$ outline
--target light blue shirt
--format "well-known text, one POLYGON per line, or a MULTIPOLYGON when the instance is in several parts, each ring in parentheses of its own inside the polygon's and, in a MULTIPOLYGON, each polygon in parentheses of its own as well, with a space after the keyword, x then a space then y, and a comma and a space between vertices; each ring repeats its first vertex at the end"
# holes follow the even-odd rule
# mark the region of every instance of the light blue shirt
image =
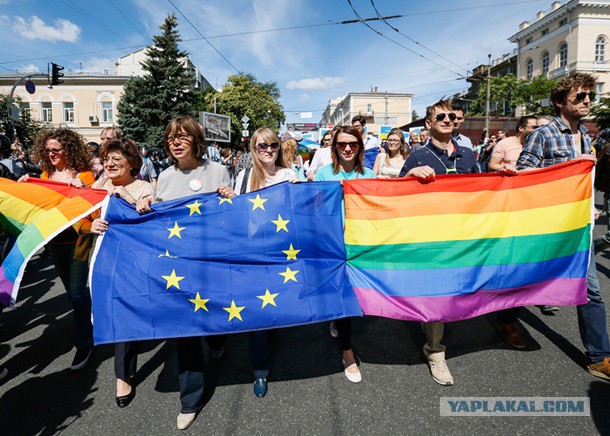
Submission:
POLYGON ((459 133, 455 136, 452 135, 452 139, 460 146, 468 148, 472 150, 473 146, 471 140, 467 137, 459 133))
POLYGON ((365 179, 372 178, 376 178, 374 173, 371 169, 364 167, 364 173, 359 173, 355 170, 350 172, 346 172, 339 170, 339 172, 335 174, 333 169, 333 165, 330 164, 319 169, 315 174, 314 181, 331 181, 352 180, 361 178, 365 179))

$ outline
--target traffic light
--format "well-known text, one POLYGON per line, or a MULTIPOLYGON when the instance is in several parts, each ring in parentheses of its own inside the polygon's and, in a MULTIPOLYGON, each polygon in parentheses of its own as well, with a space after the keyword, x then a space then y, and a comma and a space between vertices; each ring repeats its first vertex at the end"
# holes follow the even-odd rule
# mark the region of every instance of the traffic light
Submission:
POLYGON ((51 63, 51 85, 57 85, 63 83, 64 81, 60 78, 64 76, 64 74, 60 72, 65 69, 63 68, 65 67, 55 64, 56 63, 51 63))

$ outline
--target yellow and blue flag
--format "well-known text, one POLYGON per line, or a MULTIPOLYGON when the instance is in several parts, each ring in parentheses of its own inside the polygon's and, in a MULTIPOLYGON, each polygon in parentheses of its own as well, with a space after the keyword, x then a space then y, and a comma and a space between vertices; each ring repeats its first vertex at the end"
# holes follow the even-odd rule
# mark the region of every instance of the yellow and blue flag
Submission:
POLYGON ((153 205, 153 213, 140 216, 132 205, 114 197, 109 199, 105 216, 110 228, 97 243, 91 274, 95 344, 114 342, 218 334, 299 325, 352 316, 361 316, 362 312, 346 274, 346 252, 343 238, 341 212, 342 189, 339 183, 316 183, 298 184, 285 183, 229 199, 214 194, 200 195, 153 205))

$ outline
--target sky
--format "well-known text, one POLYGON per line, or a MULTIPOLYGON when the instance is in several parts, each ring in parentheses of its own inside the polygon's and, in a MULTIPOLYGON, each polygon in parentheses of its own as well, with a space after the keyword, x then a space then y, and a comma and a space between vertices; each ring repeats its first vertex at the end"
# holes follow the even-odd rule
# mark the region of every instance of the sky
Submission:
POLYGON ((229 76, 240 71, 254 74, 259 81, 276 81, 281 91, 281 100, 288 122, 318 122, 329 100, 353 92, 368 92, 375 86, 381 91, 413 93, 414 109, 423 116, 425 107, 442 97, 466 90, 469 85, 463 78, 476 66, 487 63, 488 53, 495 59, 517 47, 508 41, 522 21, 533 20, 538 11, 550 9, 552 0, 438 0, 434 1, 388 0, 350 0, 361 18, 378 17, 373 4, 382 16, 403 15, 388 21, 397 31, 381 21, 368 22, 373 30, 358 22, 351 24, 332 24, 357 18, 346 0, 0 0, 0 71, 46 71, 48 62, 58 63, 70 71, 114 72, 117 59, 148 44, 167 14, 175 13, 178 17, 183 49, 191 54, 193 62, 212 85, 220 89, 229 76), (302 118, 303 112, 312 112, 313 118, 302 118))

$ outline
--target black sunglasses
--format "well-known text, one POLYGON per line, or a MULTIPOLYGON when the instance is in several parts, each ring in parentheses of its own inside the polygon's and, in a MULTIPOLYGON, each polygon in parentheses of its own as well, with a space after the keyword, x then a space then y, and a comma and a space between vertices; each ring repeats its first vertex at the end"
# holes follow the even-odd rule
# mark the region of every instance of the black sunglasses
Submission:
POLYGON ((452 113, 438 113, 436 116, 436 121, 442 121, 448 116, 450 121, 455 121, 456 117, 457 118, 455 113, 451 112, 452 113))
POLYGON ((352 150, 360 148, 359 147, 359 142, 357 141, 353 141, 349 142, 337 142, 336 145, 339 150, 344 150, 348 145, 352 150))
POLYGON ((265 143, 258 143, 256 147, 257 147, 258 151, 263 152, 267 150, 269 148, 273 151, 274 151, 278 150, 279 146, 279 143, 275 142, 269 144, 265 143))
POLYGON ((595 100, 596 96, 596 94, 593 90, 592 92, 581 92, 577 93, 574 102, 577 103, 583 102, 588 95, 591 101, 595 100))

